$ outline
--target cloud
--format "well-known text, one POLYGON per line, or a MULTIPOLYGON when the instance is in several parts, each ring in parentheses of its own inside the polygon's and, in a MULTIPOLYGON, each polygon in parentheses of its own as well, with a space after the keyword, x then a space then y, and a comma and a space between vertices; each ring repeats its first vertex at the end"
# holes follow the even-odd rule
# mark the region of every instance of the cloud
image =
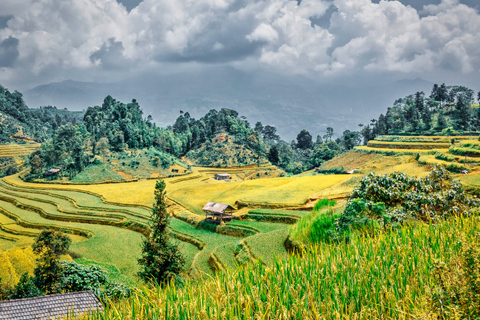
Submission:
POLYGON ((420 12, 408 4, 413 1, 357 0, 196 0, 158 0, 128 1, 130 12, 115 0, 7 0, 0 2, 0 62, 2 69, 0 82, 9 81, 12 74, 41 78, 45 76, 60 78, 65 75, 102 76, 108 79, 112 72, 128 75, 131 70, 149 70, 196 64, 228 64, 236 67, 246 65, 257 70, 265 68, 277 72, 303 74, 315 77, 345 77, 360 73, 379 74, 383 73, 426 74, 440 70, 453 73, 473 74, 480 69, 480 14, 472 7, 461 3, 466 0, 444 0, 436 4, 426 1, 420 12))
POLYGON ((110 38, 107 42, 102 45, 100 49, 94 51, 90 56, 90 61, 96 65, 101 65, 105 69, 122 69, 124 66, 129 64, 127 60, 123 55, 124 49, 122 42, 114 40, 116 38, 110 38))
POLYGON ((0 42, 0 67, 12 67, 19 55, 18 47, 19 41, 18 39, 11 37, 10 37, 0 42))

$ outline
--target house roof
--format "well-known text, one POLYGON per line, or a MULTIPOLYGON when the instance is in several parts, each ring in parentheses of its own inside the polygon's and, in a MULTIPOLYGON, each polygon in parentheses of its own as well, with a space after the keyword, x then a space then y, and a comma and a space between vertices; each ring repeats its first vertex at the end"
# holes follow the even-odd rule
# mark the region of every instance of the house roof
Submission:
POLYGON ((219 213, 223 213, 226 209, 230 207, 228 204, 225 204, 213 202, 208 202, 202 209, 202 210, 207 211, 219 213))
POLYGON ((72 314, 76 316, 83 314, 89 311, 103 311, 103 306, 99 300, 92 291, 71 292, 73 293, 56 294, 30 298, 0 301, 0 319, 5 320, 29 320, 52 319, 59 319, 72 314))
POLYGON ((59 169, 51 169, 47 171, 50 173, 57 173, 61 170, 59 169))
POLYGON ((227 177, 231 175, 227 173, 226 173, 217 173, 216 176, 222 176, 227 177))

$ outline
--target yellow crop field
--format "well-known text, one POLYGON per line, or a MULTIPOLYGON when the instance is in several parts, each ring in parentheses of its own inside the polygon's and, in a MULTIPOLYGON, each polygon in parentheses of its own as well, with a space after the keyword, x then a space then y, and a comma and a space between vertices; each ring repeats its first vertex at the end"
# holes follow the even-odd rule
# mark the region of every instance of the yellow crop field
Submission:
POLYGON ((6 145, 0 145, 0 158, 27 155, 32 153, 40 148, 40 144, 24 144, 20 145, 16 144, 10 144, 6 145))
POLYGON ((376 148, 365 146, 358 146, 354 148, 356 149, 354 150, 361 150, 370 152, 374 152, 384 154, 409 154, 424 153, 445 152, 446 148, 426 149, 402 149, 380 148, 376 148))

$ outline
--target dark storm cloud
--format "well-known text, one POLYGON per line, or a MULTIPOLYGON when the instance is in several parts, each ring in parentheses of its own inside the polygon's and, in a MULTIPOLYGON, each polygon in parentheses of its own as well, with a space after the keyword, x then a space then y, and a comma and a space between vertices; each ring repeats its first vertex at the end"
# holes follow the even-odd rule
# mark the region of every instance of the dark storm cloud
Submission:
POLYGON ((124 5, 128 11, 130 11, 134 8, 138 6, 142 1, 143 0, 118 0, 118 2, 124 5))
POLYGON ((167 57, 158 56, 158 60, 164 60, 173 62, 194 61, 206 63, 222 63, 242 60, 253 55, 258 55, 259 49, 263 46, 263 42, 259 41, 254 42, 247 40, 246 36, 253 31, 255 23, 253 20, 249 21, 229 21, 224 19, 212 22, 204 28, 203 32, 189 42, 186 47, 182 52, 165 56, 167 57))
POLYGON ((19 40, 15 38, 10 36, 10 37, 0 42, 0 67, 12 67, 17 58, 18 58, 19 54, 18 48, 19 40))
POLYGON ((13 18, 13 16, 12 15, 8 15, 6 16, 0 15, 0 30, 6 28, 9 20, 13 18))
POLYGON ((112 69, 121 67, 125 62, 123 55, 124 48, 121 41, 116 41, 115 38, 110 38, 107 43, 104 43, 101 48, 93 52, 90 56, 90 61, 93 63, 99 63, 105 69, 112 69))

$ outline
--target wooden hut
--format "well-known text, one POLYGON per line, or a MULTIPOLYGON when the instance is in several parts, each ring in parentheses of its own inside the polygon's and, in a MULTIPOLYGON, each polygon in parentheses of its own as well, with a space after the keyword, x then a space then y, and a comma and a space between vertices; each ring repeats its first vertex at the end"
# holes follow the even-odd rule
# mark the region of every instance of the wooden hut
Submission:
POLYGON ((220 224, 223 222, 228 222, 234 219, 236 217, 224 212, 231 212, 234 208, 227 204, 218 203, 214 202, 208 202, 202 209, 206 214, 206 218, 205 220, 213 223, 220 224))
POLYGON ((230 174, 226 173, 219 173, 215 175, 215 179, 218 180, 227 180, 231 179, 230 174))

